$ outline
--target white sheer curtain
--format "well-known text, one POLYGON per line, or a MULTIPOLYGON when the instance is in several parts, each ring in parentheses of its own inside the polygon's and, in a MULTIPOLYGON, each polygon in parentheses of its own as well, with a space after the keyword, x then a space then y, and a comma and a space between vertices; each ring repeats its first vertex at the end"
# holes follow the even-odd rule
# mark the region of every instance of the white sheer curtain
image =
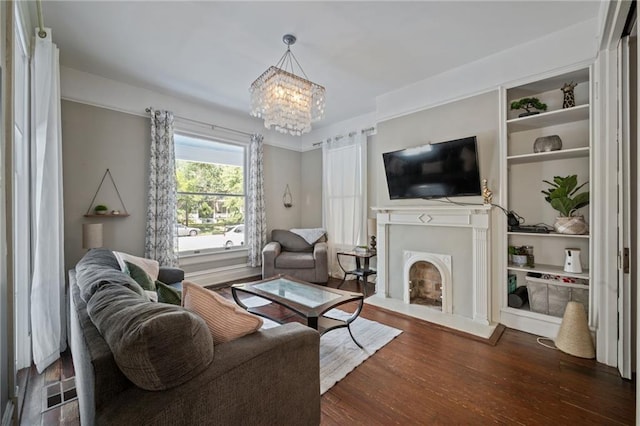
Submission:
POLYGON ((262 265, 262 250, 267 240, 266 223, 265 204, 263 182, 264 178, 263 167, 263 136, 259 134, 253 134, 250 141, 248 194, 247 219, 246 225, 249 263, 253 268, 262 265))
POLYGON ((367 136, 359 132, 353 132, 347 136, 323 143, 323 218, 324 226, 327 231, 329 252, 329 275, 342 278, 342 272, 337 263, 336 251, 343 249, 351 249, 356 245, 366 244, 367 192, 366 178, 367 168, 366 160, 367 156, 367 136))
POLYGON ((176 207, 177 203, 176 186, 174 132, 174 116, 171 111, 149 109, 151 125, 150 168, 148 194, 147 219, 145 242, 145 257, 156 260, 163 266, 178 266, 178 237, 176 227, 176 207))
POLYGON ((45 38, 39 37, 36 29, 35 48, 32 64, 32 120, 33 124, 31 148, 32 168, 32 210, 33 272, 31 288, 31 314, 33 359, 39 373, 59 357, 60 352, 66 349, 66 317, 63 224, 63 194, 59 73, 59 50, 52 42, 51 29, 47 28, 45 38))

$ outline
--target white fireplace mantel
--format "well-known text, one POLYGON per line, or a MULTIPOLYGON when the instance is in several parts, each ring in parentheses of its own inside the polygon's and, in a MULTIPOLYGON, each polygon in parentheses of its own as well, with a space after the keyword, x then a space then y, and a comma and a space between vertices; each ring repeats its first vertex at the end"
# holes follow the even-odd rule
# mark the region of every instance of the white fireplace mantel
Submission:
POLYGON ((438 206, 372 207, 377 213, 377 240, 378 270, 375 295, 368 299, 369 303, 401 312, 474 334, 488 337, 495 327, 490 324, 491 289, 489 284, 491 269, 489 232, 491 205, 448 205, 438 206), (473 304, 473 318, 461 317, 455 319, 456 315, 437 316, 433 320, 430 315, 413 315, 417 308, 404 306, 404 302, 391 299, 389 293, 390 272, 388 268, 389 264, 389 228, 395 225, 406 225, 432 227, 458 227, 471 228, 473 233, 472 244, 468 249, 472 250, 473 304))

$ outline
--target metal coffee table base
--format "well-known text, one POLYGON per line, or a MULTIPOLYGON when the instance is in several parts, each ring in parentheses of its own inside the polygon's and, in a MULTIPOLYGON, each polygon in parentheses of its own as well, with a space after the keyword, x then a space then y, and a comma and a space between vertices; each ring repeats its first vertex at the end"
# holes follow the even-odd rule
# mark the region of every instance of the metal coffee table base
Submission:
POLYGON ((239 284, 232 285, 232 295, 237 304, 249 312, 280 323, 283 323, 273 315, 269 315, 268 310, 263 307, 250 307, 244 304, 238 296, 240 292, 260 297, 283 307, 306 319, 307 326, 317 330, 321 336, 332 330, 346 327, 354 343, 363 350, 364 348, 355 338, 349 325, 358 317, 362 310, 364 299, 362 294, 325 287, 299 281, 287 276, 279 276, 274 278, 253 283, 239 284), (357 309, 345 320, 327 317, 324 314, 332 309, 349 302, 357 302, 357 309), (264 291, 264 283, 277 283, 278 279, 284 281, 289 288, 264 291), (304 299, 310 294, 323 300, 317 302, 312 299, 304 299))

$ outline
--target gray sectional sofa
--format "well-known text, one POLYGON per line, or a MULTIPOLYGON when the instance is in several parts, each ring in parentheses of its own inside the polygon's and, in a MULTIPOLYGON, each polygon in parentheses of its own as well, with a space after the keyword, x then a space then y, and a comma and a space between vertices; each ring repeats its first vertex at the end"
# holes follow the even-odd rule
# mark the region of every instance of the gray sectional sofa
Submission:
POLYGON ((264 424, 311 425, 320 423, 319 364, 319 336, 316 331, 296 323, 259 331, 227 343, 214 346, 206 324, 200 317, 178 306, 149 302, 139 285, 119 269, 118 263, 111 250, 95 249, 87 253, 70 273, 71 309, 71 346, 79 400, 81 424, 86 425, 257 425, 264 424))

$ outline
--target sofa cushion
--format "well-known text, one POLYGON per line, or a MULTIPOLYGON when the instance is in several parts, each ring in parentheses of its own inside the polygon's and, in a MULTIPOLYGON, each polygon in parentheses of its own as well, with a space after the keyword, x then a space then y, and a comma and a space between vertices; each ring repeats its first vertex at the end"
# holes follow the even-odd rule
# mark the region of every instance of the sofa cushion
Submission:
POLYGON ((296 252, 313 252, 313 245, 308 243, 305 239, 298 235, 294 233, 287 230, 273 230, 271 234, 271 240, 279 243, 282 247, 283 251, 296 252))
POLYGON ((151 303, 127 288, 116 284, 107 284, 100 287, 87 304, 87 311, 92 321, 110 347, 117 365, 125 376, 140 388, 154 391, 168 389, 189 381, 203 371, 213 360, 213 343, 207 326, 202 319, 185 309, 174 305, 151 303))
POLYGON ((315 260, 312 253, 290 252, 282 252, 275 260, 275 266, 278 268, 300 269, 315 268, 315 260))
POLYGON ((77 281, 83 301, 88 302, 95 292, 103 285, 109 283, 116 283, 126 287, 138 294, 146 298, 144 291, 140 285, 135 282, 129 275, 121 271, 117 260, 112 251, 104 248, 97 248, 89 251, 78 263, 75 268, 77 281))
POLYGON ((198 314, 205 321, 209 328, 215 344, 227 342, 231 341, 256 331, 263 325, 262 319, 255 315, 246 312, 237 305, 212 291, 188 281, 183 281, 183 288, 182 299, 184 307, 198 314))
POLYGON ((156 287, 155 283, 145 270, 141 268, 137 265, 131 262, 125 261, 129 274, 144 290, 149 291, 155 291, 156 287))

